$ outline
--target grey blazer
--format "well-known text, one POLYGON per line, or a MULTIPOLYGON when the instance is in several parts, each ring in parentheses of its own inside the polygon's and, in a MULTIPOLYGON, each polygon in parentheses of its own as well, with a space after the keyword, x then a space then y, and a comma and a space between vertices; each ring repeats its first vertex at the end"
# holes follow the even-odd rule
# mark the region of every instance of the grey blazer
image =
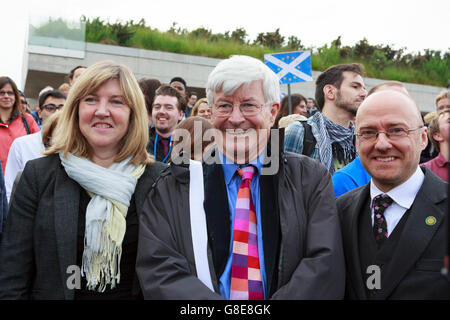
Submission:
MULTIPOLYGON (((0 247, 0 299, 65 299, 69 300, 74 298, 74 290, 67 287, 67 280, 73 273, 67 273, 67 268, 72 265, 76 265, 77 245, 77 231, 79 207, 80 186, 73 180, 69 178, 60 162, 58 155, 53 155, 29 161, 26 165, 16 191, 8 217, 4 235, 0 247)), ((134 192, 138 216, 140 215, 144 200, 153 183, 166 166, 160 163, 156 163, 147 166, 144 173, 140 178, 134 192)))

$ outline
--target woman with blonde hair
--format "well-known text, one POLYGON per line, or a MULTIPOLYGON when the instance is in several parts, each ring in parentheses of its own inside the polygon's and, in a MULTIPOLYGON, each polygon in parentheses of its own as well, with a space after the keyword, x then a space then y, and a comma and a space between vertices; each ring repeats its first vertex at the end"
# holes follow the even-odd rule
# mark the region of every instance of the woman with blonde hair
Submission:
POLYGON ((140 297, 140 290, 135 271, 135 265, 137 248, 138 219, 145 197, 164 165, 154 162, 146 150, 148 139, 147 115, 143 95, 133 74, 127 67, 110 61, 103 61, 90 66, 73 84, 52 136, 51 145, 44 153, 46 157, 29 161, 24 170, 12 202, 0 248, 0 299, 134 299, 140 297))
POLYGON ((198 116, 204 118, 208 120, 211 120, 211 108, 208 104, 208 102, 206 98, 200 98, 195 104, 193 108, 191 116, 198 116))

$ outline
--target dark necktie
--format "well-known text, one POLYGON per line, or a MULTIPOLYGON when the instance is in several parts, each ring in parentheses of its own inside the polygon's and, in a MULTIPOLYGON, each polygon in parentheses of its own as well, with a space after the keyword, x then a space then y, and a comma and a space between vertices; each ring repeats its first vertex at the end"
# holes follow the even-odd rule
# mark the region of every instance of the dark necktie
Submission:
POLYGON ((233 238, 232 263, 230 297, 231 300, 263 300, 264 298, 259 260, 257 236, 257 223, 254 205, 251 198, 250 187, 252 178, 256 169, 252 166, 248 166, 238 170, 239 175, 241 176, 242 180, 237 196, 235 211, 233 238))
MULTIPOLYGON (((160 138, 160 140, 159 140, 162 146, 163 150, 163 159, 166 156, 169 150, 169 146, 170 140, 167 138, 160 138)), ((156 155, 155 156, 156 158, 156 155)))
POLYGON ((376 196, 373 200, 374 216, 373 234, 374 232, 375 239, 379 247, 388 237, 386 220, 384 214, 385 210, 393 203, 393 199, 385 194, 376 196))

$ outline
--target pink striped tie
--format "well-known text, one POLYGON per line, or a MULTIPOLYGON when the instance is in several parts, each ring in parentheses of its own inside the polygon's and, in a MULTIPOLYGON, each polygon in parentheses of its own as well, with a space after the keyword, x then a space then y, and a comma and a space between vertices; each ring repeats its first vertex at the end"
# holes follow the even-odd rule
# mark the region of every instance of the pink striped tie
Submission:
POLYGON ((239 175, 241 176, 242 180, 238 193, 236 202, 234 224, 232 262, 230 300, 263 300, 264 298, 259 261, 257 237, 257 223, 254 205, 251 199, 250 186, 255 170, 254 166, 248 166, 238 170, 239 175))

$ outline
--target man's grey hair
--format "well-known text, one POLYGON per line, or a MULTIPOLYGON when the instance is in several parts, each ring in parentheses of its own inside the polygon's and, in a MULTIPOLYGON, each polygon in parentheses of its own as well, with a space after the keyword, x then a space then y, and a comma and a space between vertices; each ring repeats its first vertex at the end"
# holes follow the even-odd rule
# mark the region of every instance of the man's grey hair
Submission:
POLYGON ((280 90, 279 79, 272 70, 259 60, 252 57, 240 55, 234 55, 227 59, 221 61, 209 75, 206 86, 206 95, 210 106, 213 106, 214 102, 214 93, 221 91, 226 95, 232 95, 237 89, 243 85, 248 85, 253 81, 261 80, 266 104, 280 102, 280 90))

